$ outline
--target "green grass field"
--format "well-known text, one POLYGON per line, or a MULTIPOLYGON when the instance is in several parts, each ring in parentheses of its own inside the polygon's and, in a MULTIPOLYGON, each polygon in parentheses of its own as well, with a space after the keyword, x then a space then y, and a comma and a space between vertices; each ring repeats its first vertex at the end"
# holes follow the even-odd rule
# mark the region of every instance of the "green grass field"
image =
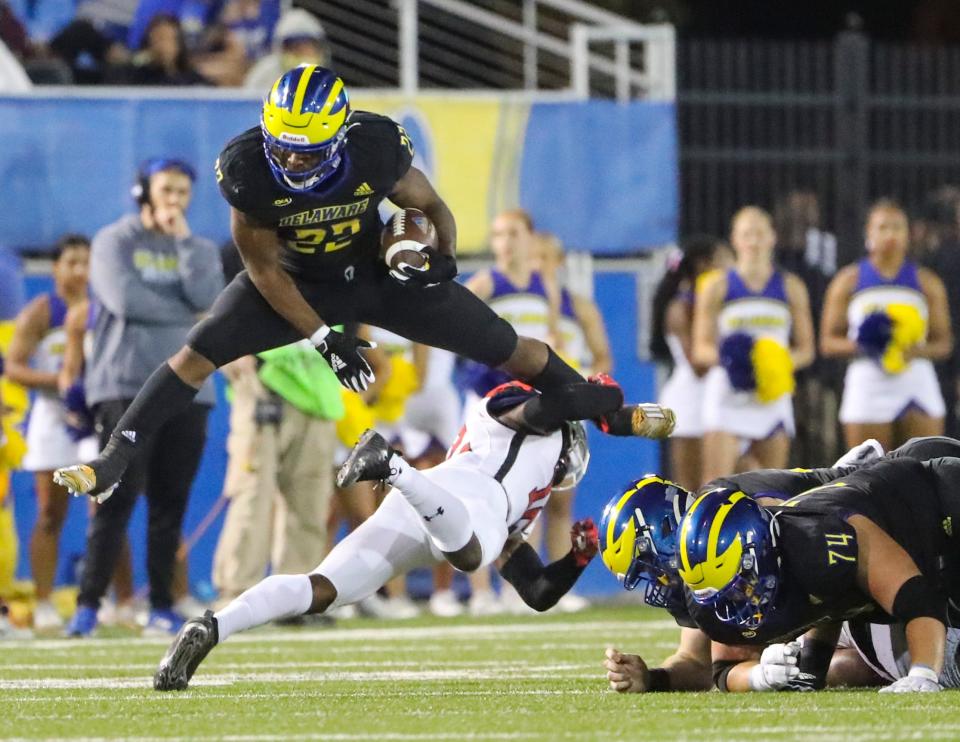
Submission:
POLYGON ((600 665, 604 648, 611 643, 659 662, 672 649, 677 629, 653 610, 622 607, 593 609, 582 614, 491 619, 423 620, 388 624, 365 621, 342 622, 336 629, 263 629, 232 638, 208 657, 187 692, 161 694, 151 690, 151 675, 168 642, 134 637, 72 641, 51 639, 0 645, 0 736, 7 738, 154 738, 264 740, 300 738, 343 740, 526 740, 792 739, 845 740, 960 739, 958 696, 953 693, 891 697, 871 691, 806 694, 661 694, 620 696, 609 691, 600 665))

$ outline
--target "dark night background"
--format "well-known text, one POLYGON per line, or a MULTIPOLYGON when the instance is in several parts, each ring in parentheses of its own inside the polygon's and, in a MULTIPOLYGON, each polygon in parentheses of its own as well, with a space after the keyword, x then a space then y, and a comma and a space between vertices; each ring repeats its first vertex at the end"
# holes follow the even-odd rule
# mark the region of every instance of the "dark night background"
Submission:
POLYGON ((647 22, 665 20, 675 23, 681 35, 701 37, 733 36, 777 38, 828 38, 847 27, 851 14, 859 17, 864 31, 873 38, 935 44, 960 42, 960 0, 802 0, 795 2, 780 0, 596 0, 595 5, 647 22))

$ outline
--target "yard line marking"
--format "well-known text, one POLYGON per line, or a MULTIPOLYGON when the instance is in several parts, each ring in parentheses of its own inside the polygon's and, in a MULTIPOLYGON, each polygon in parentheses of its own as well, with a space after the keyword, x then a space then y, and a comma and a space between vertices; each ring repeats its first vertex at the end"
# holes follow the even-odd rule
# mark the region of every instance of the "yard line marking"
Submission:
MULTIPOLYGON (((547 635, 552 633, 577 634, 584 632, 627 632, 631 637, 648 635, 677 625, 671 620, 641 621, 554 622, 550 621, 503 624, 468 624, 449 626, 331 628, 305 632, 297 631, 278 632, 273 630, 252 632, 231 636, 228 641, 231 645, 264 642, 284 643, 288 642, 337 643, 348 641, 394 641, 403 642, 421 639, 435 640, 444 638, 497 639, 505 636, 531 634, 547 635)), ((132 637, 107 639, 43 639, 4 643, 5 652, 21 650, 51 650, 60 652, 72 648, 81 650, 103 647, 168 645, 170 638, 132 637)))
MULTIPOLYGON (((344 671, 277 673, 208 673, 197 676, 191 682, 192 686, 224 685, 246 682, 269 683, 354 681, 358 682, 389 681, 500 680, 503 676, 503 666, 488 670, 438 669, 417 671, 411 670, 344 671)), ((150 687, 151 679, 149 675, 144 676, 103 678, 41 678, 0 680, 0 690, 115 688, 129 688, 150 687)), ((598 679, 598 674, 583 674, 583 665, 544 665, 530 670, 511 670, 511 679, 537 679, 548 676, 552 679, 598 679), (582 671, 574 674, 571 670, 582 671)))

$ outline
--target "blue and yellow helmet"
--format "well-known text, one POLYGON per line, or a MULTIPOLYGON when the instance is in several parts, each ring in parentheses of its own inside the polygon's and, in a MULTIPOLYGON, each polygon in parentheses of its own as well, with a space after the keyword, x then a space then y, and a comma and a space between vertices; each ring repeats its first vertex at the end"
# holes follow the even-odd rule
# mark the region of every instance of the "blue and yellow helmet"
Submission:
POLYGON ((632 590, 644 582, 644 599, 649 605, 668 608, 678 607, 683 601, 683 589, 677 573, 678 565, 676 554, 678 524, 693 496, 687 490, 654 474, 649 474, 625 487, 623 491, 613 497, 604 509, 600 524, 601 554, 603 562, 623 583, 625 589, 632 590))
POLYGON ((263 103, 261 121, 265 153, 272 172, 279 184, 287 190, 301 192, 315 188, 335 173, 341 164, 347 128, 346 122, 350 111, 348 96, 343 81, 331 70, 315 65, 303 64, 285 73, 274 84, 263 103))
POLYGON ((776 525, 769 512, 744 493, 724 488, 718 488, 702 495, 694 501, 681 520, 678 541, 680 577, 690 590, 696 602, 713 607, 719 620, 755 630, 763 621, 774 603, 780 578, 780 561, 776 546, 776 525))

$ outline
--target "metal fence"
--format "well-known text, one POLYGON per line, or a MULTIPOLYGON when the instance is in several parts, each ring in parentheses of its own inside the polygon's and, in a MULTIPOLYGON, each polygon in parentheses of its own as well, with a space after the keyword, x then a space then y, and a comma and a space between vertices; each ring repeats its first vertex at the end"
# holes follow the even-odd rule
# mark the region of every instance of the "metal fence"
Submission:
POLYGON ((850 260, 861 251, 864 208, 873 198, 891 195, 913 208, 932 190, 945 184, 960 184, 960 47, 926 48, 902 44, 874 43, 858 32, 845 32, 832 41, 804 42, 741 40, 717 41, 685 40, 678 43, 678 110, 681 151, 682 234, 701 230, 725 235, 730 217, 738 206, 752 202, 771 208, 793 189, 811 190, 819 196, 824 227, 838 235, 841 264, 850 260))

